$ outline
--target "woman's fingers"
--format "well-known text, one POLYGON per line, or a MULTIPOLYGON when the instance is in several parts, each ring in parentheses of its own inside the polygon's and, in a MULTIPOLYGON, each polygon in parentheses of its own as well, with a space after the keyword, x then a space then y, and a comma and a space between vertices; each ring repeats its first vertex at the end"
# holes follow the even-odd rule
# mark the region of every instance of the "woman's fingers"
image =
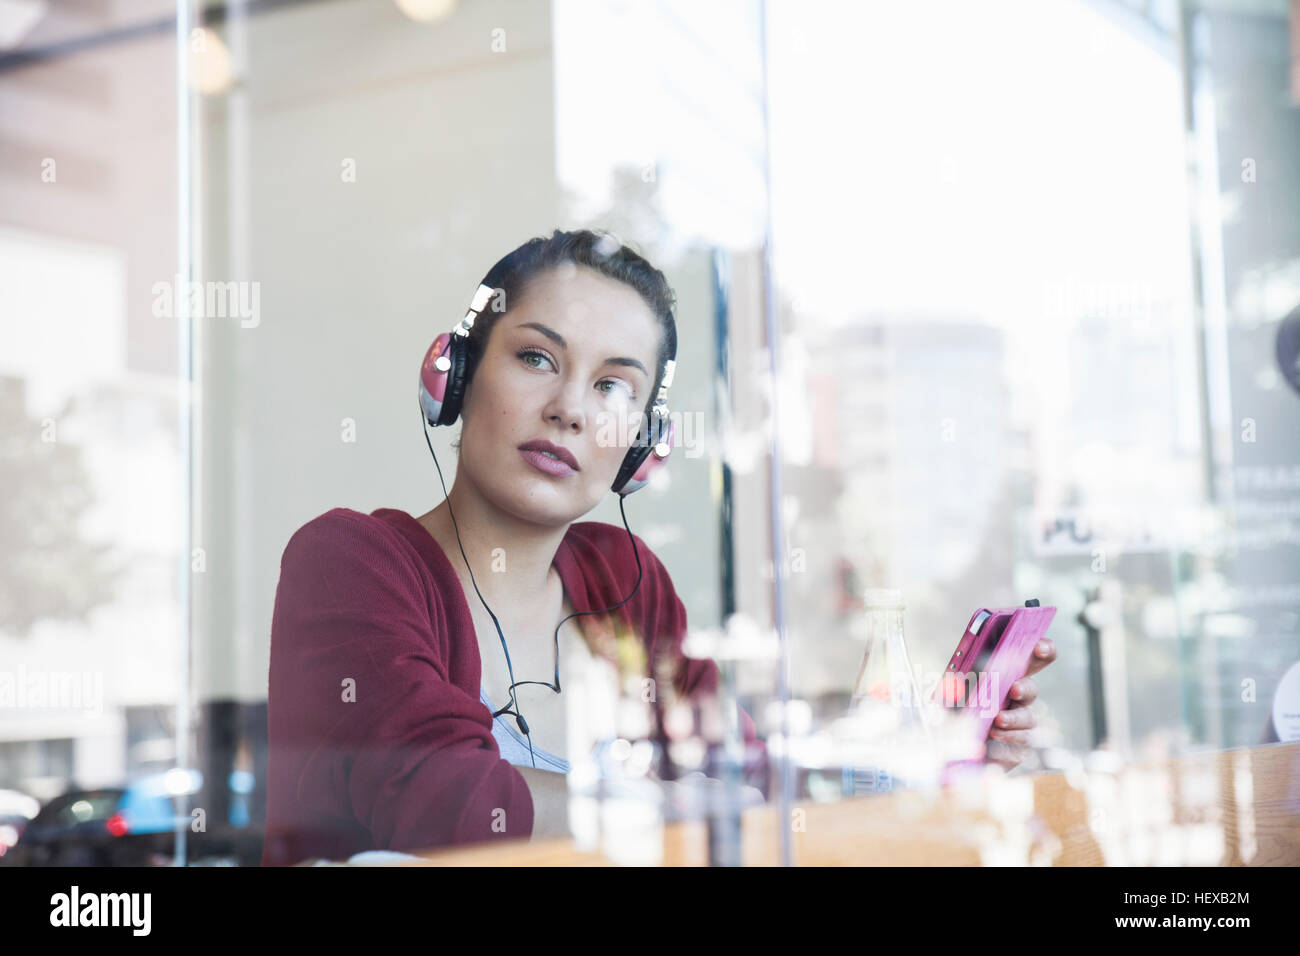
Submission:
POLYGON ((1025 676, 1030 676, 1040 671, 1056 660, 1057 652, 1054 642, 1049 638, 1042 638, 1036 645, 1025 676))
POLYGON ((1036 726, 1036 720, 1032 708, 1024 704, 1014 703, 998 714, 993 723, 991 730, 1029 730, 1036 726))
POLYGON ((1025 677, 1014 682, 1011 687, 1009 696, 1012 702, 1010 706, 1027 706, 1035 700, 1038 694, 1036 683, 1031 678, 1025 677))
POLYGON ((1000 766, 1005 770, 1010 770, 1019 765, 1028 755, 1031 749, 1030 732, 1037 724, 1031 705, 1036 700, 1038 693, 1036 682, 1030 677, 1055 661, 1057 654, 1055 643, 1046 637, 1037 643, 1025 676, 1013 683, 1010 689, 1008 706, 999 713, 993 722, 986 740, 986 761, 1000 766))
POLYGON ((990 731, 988 739, 1010 744, 1022 744, 1028 746, 1030 742, 1030 732, 1031 728, 1025 729, 1007 729, 995 728, 990 731))
POLYGON ((997 764, 1008 771, 1021 763, 1028 755, 1031 749, 1031 731, 1037 724, 1032 710, 1026 703, 1016 702, 997 715, 986 739, 986 761, 997 764))

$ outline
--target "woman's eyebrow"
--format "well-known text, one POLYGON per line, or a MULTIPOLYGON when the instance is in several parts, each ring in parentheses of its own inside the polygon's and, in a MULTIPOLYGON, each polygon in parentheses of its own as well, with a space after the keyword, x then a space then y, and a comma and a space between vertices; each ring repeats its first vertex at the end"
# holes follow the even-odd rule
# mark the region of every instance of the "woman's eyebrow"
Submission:
MULTIPOLYGON (((529 328, 537 330, 554 342, 562 349, 567 350, 567 344, 564 338, 556 331, 538 322, 529 321, 521 324, 516 328, 529 328)), ((611 357, 606 359, 607 364, 635 367, 648 377, 648 371, 640 361, 629 357, 611 357)))

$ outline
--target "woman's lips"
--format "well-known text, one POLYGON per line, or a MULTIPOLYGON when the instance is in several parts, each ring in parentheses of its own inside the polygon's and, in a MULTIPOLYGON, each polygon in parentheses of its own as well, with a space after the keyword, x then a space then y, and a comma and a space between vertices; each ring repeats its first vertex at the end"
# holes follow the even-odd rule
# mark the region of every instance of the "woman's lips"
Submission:
POLYGON ((575 469, 563 461, 551 458, 542 452, 531 450, 521 450, 521 455, 532 465, 540 471, 554 477, 565 477, 576 473, 575 469))

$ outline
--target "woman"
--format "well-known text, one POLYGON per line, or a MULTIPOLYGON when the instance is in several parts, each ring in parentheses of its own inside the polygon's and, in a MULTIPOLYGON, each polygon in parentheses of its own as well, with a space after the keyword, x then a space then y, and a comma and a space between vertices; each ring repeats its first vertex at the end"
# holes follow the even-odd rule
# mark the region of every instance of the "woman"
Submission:
MULTIPOLYGON (((444 502, 418 518, 384 507, 369 515, 338 507, 300 527, 285 548, 272 627, 269 706, 270 774, 265 864, 291 864, 312 857, 343 858, 368 849, 402 850, 566 833, 567 751, 565 681, 594 656, 627 665, 629 643, 639 649, 653 714, 652 737, 665 744, 664 704, 705 699, 718 687, 715 663, 683 657, 686 612, 661 561, 629 530, 581 519, 612 489, 624 495, 643 484, 664 445, 665 399, 676 349, 673 294, 661 272, 607 235, 558 232, 526 243, 492 267, 456 337, 440 335, 421 366, 421 414, 431 426, 463 421, 455 481, 444 502)), ((766 754, 750 717, 741 711, 748 784, 766 781, 766 754)), ((997 721, 1009 736, 1032 728, 1033 681, 1024 679, 1017 704, 997 721)), ((1000 764, 1014 766, 1024 742, 1008 736, 1000 764)))
MULTIPOLYGON (((578 521, 613 487, 625 494, 641 486, 671 441, 665 402, 676 346, 672 291, 661 272, 606 235, 558 232, 526 243, 492 268, 453 348, 444 334, 434 343, 421 370, 421 406, 427 424, 463 423, 455 481, 444 502, 418 518, 392 508, 367 515, 339 507, 305 524, 291 539, 284 552, 272 628, 269 707, 270 776, 265 864, 294 863, 311 857, 342 858, 367 849, 405 849, 566 833, 567 743, 565 680, 595 655, 627 667, 629 636, 639 645, 654 718, 653 736, 664 744, 663 703, 681 697, 695 702, 717 689, 717 665, 683 657, 686 614, 664 567, 638 536, 609 524, 578 521), (461 394, 448 360, 458 352, 463 368, 461 394)), ((748 715, 741 712, 749 782, 764 778, 765 750, 748 715)))

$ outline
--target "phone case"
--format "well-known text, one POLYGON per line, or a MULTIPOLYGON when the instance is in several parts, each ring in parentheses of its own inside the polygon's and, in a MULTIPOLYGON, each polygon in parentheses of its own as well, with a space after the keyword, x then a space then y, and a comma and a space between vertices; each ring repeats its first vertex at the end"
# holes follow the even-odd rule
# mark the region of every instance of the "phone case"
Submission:
POLYGON ((973 614, 932 699, 948 707, 968 710, 975 724, 980 742, 985 741, 997 714, 1005 708, 1012 684, 1025 675, 1030 663, 1034 647, 1045 634, 1056 613, 1056 607, 979 608, 973 614))

